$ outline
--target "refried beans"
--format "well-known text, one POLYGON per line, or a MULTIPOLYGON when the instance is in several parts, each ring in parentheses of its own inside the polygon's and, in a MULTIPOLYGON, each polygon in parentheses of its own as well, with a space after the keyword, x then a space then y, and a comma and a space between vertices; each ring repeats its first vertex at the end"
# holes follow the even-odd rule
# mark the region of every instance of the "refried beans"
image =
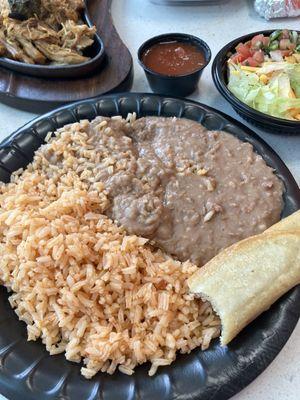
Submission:
MULTIPOLYGON (((120 119, 99 117, 90 123, 87 133, 90 137, 89 142, 99 155, 98 159, 103 161, 89 167, 96 179, 104 184, 111 202, 107 215, 123 226, 129 233, 152 239, 152 243, 182 261, 189 259, 200 266, 207 262, 222 249, 244 238, 260 233, 279 220, 283 204, 283 184, 261 157, 254 150, 251 144, 242 141, 228 133, 220 131, 211 131, 194 121, 176 118, 146 117, 130 123, 120 119)), ((59 165, 59 159, 49 154, 49 160, 59 165)))

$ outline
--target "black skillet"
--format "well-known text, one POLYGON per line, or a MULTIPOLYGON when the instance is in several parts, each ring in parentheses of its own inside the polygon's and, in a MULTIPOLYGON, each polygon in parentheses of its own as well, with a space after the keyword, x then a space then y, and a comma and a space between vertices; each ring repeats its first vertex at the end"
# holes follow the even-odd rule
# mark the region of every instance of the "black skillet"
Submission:
MULTIPOLYGON (((91 73, 102 64, 105 54, 103 42, 98 34, 96 32, 94 38, 94 43, 84 51, 83 55, 91 58, 83 63, 71 65, 64 64, 60 65, 59 64, 51 65, 28 64, 23 62, 17 61, 4 57, 0 57, 0 66, 1 66, 16 72, 41 78, 78 78, 87 75, 91 73)), ((94 26, 93 25, 88 14, 87 5, 82 12, 81 18, 84 23, 90 27, 94 26)))

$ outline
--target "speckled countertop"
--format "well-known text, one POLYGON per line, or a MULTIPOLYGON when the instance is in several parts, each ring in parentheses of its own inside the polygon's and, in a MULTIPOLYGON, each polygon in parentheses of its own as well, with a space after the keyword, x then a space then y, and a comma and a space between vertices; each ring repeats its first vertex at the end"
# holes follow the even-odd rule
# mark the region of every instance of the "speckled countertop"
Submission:
MULTIPOLYGON (((168 32, 181 32, 190 33, 200 37, 206 41, 211 48, 213 57, 222 46, 233 39, 244 34, 262 29, 290 28, 299 29, 300 19, 282 19, 277 21, 267 22, 257 16, 253 9, 253 0, 234 0, 224 1, 224 5, 208 6, 173 7, 154 5, 148 0, 113 0, 112 5, 112 15, 116 26, 121 37, 130 50, 134 60, 134 78, 133 91, 148 92, 149 88, 142 70, 137 63, 136 54, 139 45, 148 38, 155 35, 168 32)), ((300 396, 300 323, 297 327, 286 345, 278 356, 268 368, 251 384, 232 399, 237 400, 298 400, 300 396)), ((292 136, 276 135, 253 128, 256 132, 264 138, 282 158, 300 185, 300 136, 292 136)), ((239 120, 239 117, 218 93, 213 84, 209 65, 203 73, 198 91, 191 96, 192 99, 202 102, 221 110, 239 120)), ((34 114, 23 112, 0 104, 0 141, 6 136, 33 118, 34 114)), ((0 394, 0 400, 5 399, 0 394)))

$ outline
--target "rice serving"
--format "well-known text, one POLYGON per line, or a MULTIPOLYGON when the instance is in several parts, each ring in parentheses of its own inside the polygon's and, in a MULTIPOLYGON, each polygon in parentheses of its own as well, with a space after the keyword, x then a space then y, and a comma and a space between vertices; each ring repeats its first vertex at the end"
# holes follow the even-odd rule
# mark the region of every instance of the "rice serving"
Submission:
MULTIPOLYGON (((91 132, 99 134, 99 141, 106 137, 108 145, 110 133, 102 117, 90 122, 86 120, 59 129, 51 139, 36 152, 33 162, 25 170, 14 173, 9 184, 0 184, 0 280, 12 293, 9 300, 19 318, 27 323, 28 341, 41 338, 51 355, 63 352, 68 360, 76 362, 83 361, 82 374, 89 379, 99 371, 111 374, 118 368, 121 372, 131 375, 138 364, 151 361, 150 375, 154 375, 158 367, 172 363, 176 357, 176 352, 187 353, 196 347, 207 348, 212 338, 220 334, 220 322, 209 304, 198 299, 188 292, 187 279, 199 268, 188 261, 180 263, 152 245, 147 239, 129 234, 104 214, 111 204, 103 185, 97 178, 96 164, 106 168, 111 168, 109 145, 103 146, 103 151, 95 152, 90 139, 91 132)), ((126 169, 126 163, 115 163, 113 168, 126 169)), ((118 123, 125 125, 131 122, 118 118, 118 123)))

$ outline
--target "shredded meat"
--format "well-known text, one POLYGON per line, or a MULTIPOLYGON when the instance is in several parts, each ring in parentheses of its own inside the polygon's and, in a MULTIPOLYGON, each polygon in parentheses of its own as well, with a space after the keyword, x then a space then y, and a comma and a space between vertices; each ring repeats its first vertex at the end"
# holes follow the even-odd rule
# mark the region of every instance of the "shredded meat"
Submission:
POLYGON ((84 25, 77 25, 74 21, 68 20, 62 24, 62 28, 59 32, 60 37, 62 44, 63 42, 63 47, 73 49, 80 51, 90 46, 93 42, 93 37, 95 33, 95 29, 92 29, 83 24, 84 25))
POLYGON ((83 56, 69 48, 62 48, 55 44, 50 44, 40 40, 37 40, 35 43, 36 46, 48 59, 57 63, 64 64, 64 63, 69 64, 78 64, 86 61, 88 58, 83 56))
POLYGON ((31 57, 26 55, 26 54, 20 47, 17 42, 12 39, 6 38, 3 33, 4 32, 0 31, 0 43, 2 48, 3 46, 4 50, 4 55, 8 56, 13 59, 17 61, 25 62, 26 63, 33 64, 34 62, 31 57))
POLYGON ((9 18, 4 21, 6 33, 7 37, 14 37, 14 35, 19 35, 33 42, 36 40, 45 40, 49 43, 59 44, 60 40, 58 33, 47 25, 45 22, 39 21, 35 18, 31 18, 27 20, 22 22, 15 20, 9 18))
POLYGON ((84 0, 42 0, 42 5, 39 17, 46 22, 50 26, 55 28, 59 28, 65 21, 70 20, 76 22, 80 22, 80 13, 84 7, 84 0))
POLYGON ((46 62, 46 58, 32 43, 32 42, 24 38, 20 35, 16 35, 16 38, 19 43, 22 47, 24 52, 30 57, 34 60, 35 63, 40 64, 45 64, 46 62))
POLYGON ((29 63, 44 64, 48 63, 71 64, 76 64, 84 62, 90 59, 82 53, 85 49, 92 45, 96 29, 95 27, 90 28, 80 20, 80 13, 84 6, 83 0, 42 0, 38 13, 34 12, 30 13, 28 10, 18 9, 18 13, 24 11, 23 16, 27 18, 23 21, 10 17, 9 8, 5 0, 0 0, 1 9, 0 24, 0 56, 5 56, 18 61, 29 63))

